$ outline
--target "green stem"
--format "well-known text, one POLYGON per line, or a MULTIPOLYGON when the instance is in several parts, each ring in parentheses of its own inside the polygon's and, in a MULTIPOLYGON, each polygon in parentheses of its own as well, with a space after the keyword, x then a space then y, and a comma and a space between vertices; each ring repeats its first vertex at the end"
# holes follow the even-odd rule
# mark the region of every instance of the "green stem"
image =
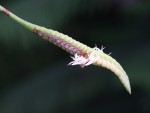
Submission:
POLYGON ((33 30, 35 28, 35 24, 30 23, 20 18, 6 9, 0 5, 0 11, 4 12, 6 15, 5 10, 8 14, 7 15, 17 22, 25 27, 30 30, 33 30))

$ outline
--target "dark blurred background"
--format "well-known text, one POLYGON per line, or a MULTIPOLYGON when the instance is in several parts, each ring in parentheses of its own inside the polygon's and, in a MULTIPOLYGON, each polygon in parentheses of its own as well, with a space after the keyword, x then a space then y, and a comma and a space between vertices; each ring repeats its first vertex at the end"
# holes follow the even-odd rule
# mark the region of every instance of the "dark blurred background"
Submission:
POLYGON ((20 17, 30 22, 56 30, 68 35, 81 42, 91 47, 104 45, 106 48, 103 52, 108 53, 112 52, 111 56, 117 60, 123 67, 127 73, 130 79, 132 90, 132 95, 129 95, 115 74, 106 69, 94 66, 90 66, 83 69, 77 66, 66 66, 72 60, 69 54, 59 48, 37 36, 13 21, 8 17, 1 13, 0 14, 0 113, 118 113, 150 113, 150 43, 150 31, 150 0, 41 0, 1 0, 0 4, 7 8, 20 17))

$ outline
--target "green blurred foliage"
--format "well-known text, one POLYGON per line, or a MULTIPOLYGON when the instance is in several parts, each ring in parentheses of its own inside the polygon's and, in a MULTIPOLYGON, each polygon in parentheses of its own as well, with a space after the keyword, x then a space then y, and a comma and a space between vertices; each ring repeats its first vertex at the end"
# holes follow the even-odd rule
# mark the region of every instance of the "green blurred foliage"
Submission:
POLYGON ((106 69, 93 66, 82 68, 75 66, 71 67, 66 65, 71 61, 69 54, 57 47, 33 34, 13 21, 8 17, 0 13, 0 113, 100 113, 98 112, 107 113, 112 112, 131 113, 149 113, 150 111, 149 104, 150 106, 150 72, 149 68, 150 66, 149 62, 150 54, 150 35, 149 31, 150 21, 150 2, 147 0, 72 0, 44 0, 40 1, 36 0, 14 0, 16 1, 5 0, 0 3, 1 4, 20 17, 30 22, 56 30, 75 38, 77 40, 90 46, 91 47, 104 45, 107 48, 103 51, 107 53, 112 52, 112 56, 123 66, 129 76, 132 88, 132 95, 127 94, 124 88, 118 79, 113 73, 106 69))

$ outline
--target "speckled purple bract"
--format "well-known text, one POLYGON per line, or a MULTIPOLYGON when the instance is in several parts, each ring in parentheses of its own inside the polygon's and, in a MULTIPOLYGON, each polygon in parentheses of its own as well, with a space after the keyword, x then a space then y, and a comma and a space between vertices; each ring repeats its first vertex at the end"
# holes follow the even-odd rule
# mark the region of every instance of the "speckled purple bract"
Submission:
POLYGON ((62 39, 61 39, 58 37, 47 34, 35 29, 34 28, 33 33, 34 33, 42 37, 47 40, 60 47, 68 52, 73 55, 77 53, 79 55, 83 55, 84 53, 78 48, 74 46, 70 43, 67 42, 62 39))

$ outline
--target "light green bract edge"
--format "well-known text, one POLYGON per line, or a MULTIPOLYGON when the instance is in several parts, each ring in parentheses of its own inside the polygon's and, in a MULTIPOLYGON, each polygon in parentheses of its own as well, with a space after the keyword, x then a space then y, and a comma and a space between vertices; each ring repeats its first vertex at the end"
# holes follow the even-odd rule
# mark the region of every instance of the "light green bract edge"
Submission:
MULTIPOLYGON (((47 28, 36 25, 28 22, 22 19, 10 12, 9 11, 9 15, 7 15, 17 22, 28 29, 32 31, 35 29, 33 28, 35 28, 40 31, 44 33, 49 34, 49 35, 59 37, 61 39, 62 39, 67 42, 70 43, 81 50, 86 53, 87 53, 91 54, 89 53, 96 52, 91 48, 89 47, 84 44, 80 43, 80 42, 75 40, 68 36, 58 32, 59 31, 55 31, 51 29, 47 29, 47 28)), ((121 81, 124 86, 129 93, 130 95, 131 93, 131 89, 129 79, 126 73, 120 64, 114 59, 110 56, 102 52, 98 52, 96 53, 99 57, 98 61, 95 63, 94 64, 94 65, 103 67, 108 69, 115 73, 121 81)), ((5 8, 0 5, 0 11, 2 11, 6 10, 5 8)))

